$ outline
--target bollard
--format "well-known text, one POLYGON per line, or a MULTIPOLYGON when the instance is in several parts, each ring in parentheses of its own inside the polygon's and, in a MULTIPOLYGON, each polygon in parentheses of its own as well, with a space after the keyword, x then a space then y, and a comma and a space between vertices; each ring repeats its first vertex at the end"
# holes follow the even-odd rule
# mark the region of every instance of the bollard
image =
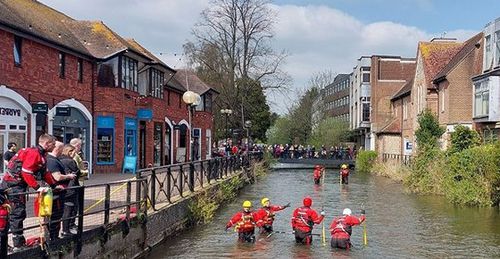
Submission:
POLYGON ((192 161, 189 165, 189 188, 191 192, 194 192, 195 184, 195 171, 194 164, 192 161))

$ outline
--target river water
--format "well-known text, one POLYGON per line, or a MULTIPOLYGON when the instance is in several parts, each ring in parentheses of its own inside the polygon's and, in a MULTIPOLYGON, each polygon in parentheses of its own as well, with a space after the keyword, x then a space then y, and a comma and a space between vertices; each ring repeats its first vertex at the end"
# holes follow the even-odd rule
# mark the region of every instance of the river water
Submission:
MULTIPOLYGON (((325 185, 315 186, 312 179, 312 170, 280 170, 272 172, 255 184, 245 187, 235 201, 224 206, 218 212, 212 223, 198 227, 174 237, 155 249, 148 258, 326 258, 494 258, 500 258, 500 214, 498 208, 460 208, 447 203, 442 197, 432 196, 418 196, 406 193, 402 185, 384 177, 351 173, 348 186, 339 186, 338 171, 327 170, 325 185), (290 219, 294 208, 302 205, 302 198, 309 194, 313 199, 313 208, 319 211, 323 205, 326 212, 325 226, 327 230, 334 216, 340 215, 343 209, 348 206, 356 215, 363 206, 366 211, 367 219, 366 223, 368 242, 367 246, 363 245, 363 228, 359 226, 354 227, 351 241, 354 246, 349 252, 330 248, 328 238, 326 245, 322 245, 320 237, 315 236, 311 246, 296 245, 292 234, 275 234, 268 238, 257 235, 257 242, 253 244, 242 244, 237 242, 237 234, 231 231, 225 232, 223 227, 235 212, 241 209, 241 203, 245 200, 251 200, 254 206, 260 206, 260 198, 265 197, 271 198, 271 203, 281 205, 291 202, 292 206, 278 213, 274 225, 274 230, 291 232, 290 219)), ((322 225, 316 225, 312 233, 321 233, 322 225)))

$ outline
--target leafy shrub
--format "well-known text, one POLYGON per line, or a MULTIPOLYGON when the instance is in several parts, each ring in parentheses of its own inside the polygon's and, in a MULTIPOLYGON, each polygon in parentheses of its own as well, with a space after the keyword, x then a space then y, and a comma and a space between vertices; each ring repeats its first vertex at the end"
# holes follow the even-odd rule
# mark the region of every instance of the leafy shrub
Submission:
POLYGON ((436 146, 432 148, 428 147, 426 149, 420 150, 414 158, 411 165, 411 173, 404 180, 405 184, 409 187, 410 191, 418 193, 429 194, 442 194, 441 182, 442 182, 444 168, 444 152, 440 151, 436 146))
POLYGON ((419 128, 415 132, 417 144, 418 149, 423 150, 430 148, 430 149, 434 148, 438 146, 438 140, 445 131, 445 129, 439 126, 439 123, 434 113, 427 109, 418 115, 418 122, 419 128))
POLYGON ((451 153, 458 152, 459 152, 466 149, 477 146, 480 144, 480 138, 478 132, 467 127, 462 125, 459 125, 455 127, 454 132, 451 133, 451 144, 450 151, 451 153))
POLYGON ((356 159, 356 171, 362 173, 369 173, 371 170, 377 157, 377 153, 374 151, 360 151, 357 156, 356 159))

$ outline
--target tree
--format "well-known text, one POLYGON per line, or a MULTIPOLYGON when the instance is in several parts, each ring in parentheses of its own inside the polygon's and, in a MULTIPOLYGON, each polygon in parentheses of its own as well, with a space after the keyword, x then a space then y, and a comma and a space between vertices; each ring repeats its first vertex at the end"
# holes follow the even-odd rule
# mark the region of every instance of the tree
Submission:
POLYGON ((445 131, 445 129, 439 126, 439 122, 433 112, 427 109, 418 116, 418 120, 419 128, 415 132, 416 139, 418 148, 423 150, 430 148, 434 148, 438 147, 438 140, 442 135, 445 131))
MULTIPOLYGON (((195 26, 193 30, 194 40, 184 44, 184 50, 189 60, 189 64, 195 67, 200 78, 219 91, 220 95, 215 102, 215 111, 216 125, 222 125, 219 110, 229 108, 233 110, 233 116, 229 119, 230 128, 238 128, 242 129, 244 120, 251 119, 254 105, 262 105, 257 110, 261 111, 266 108, 269 113, 269 107, 260 97, 268 89, 280 89, 287 86, 290 82, 290 77, 280 69, 287 55, 284 51, 276 52, 269 46, 274 35, 273 28, 275 14, 270 7, 268 0, 212 0, 209 7, 201 13, 200 21, 195 26), (253 95, 257 100, 248 100, 247 95, 253 95), (261 95, 255 91, 262 91, 261 95)), ((267 128, 257 129, 253 130, 261 135, 267 128)), ((253 121, 255 125, 266 127, 269 123, 259 124, 253 121)), ((260 116, 261 120, 267 116, 260 116)))
POLYGON ((316 147, 320 147, 321 145, 325 145, 326 147, 333 146, 339 146, 343 142, 347 141, 349 136, 348 125, 348 123, 337 120, 333 118, 327 118, 319 123, 317 127, 313 132, 311 137, 309 143, 310 144, 316 147))
POLYGON ((275 123, 271 126, 267 132, 267 143, 270 144, 282 144, 291 143, 291 136, 290 129, 291 121, 288 116, 281 116, 276 119, 275 123))

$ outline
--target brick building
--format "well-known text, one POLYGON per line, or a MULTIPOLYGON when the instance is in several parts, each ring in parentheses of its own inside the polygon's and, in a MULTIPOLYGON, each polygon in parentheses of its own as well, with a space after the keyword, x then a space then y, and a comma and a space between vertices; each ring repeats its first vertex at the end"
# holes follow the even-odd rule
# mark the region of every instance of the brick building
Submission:
POLYGON ((473 114, 472 103, 473 97, 471 87, 473 84, 471 77, 481 74, 483 55, 483 33, 479 33, 463 43, 462 47, 434 78, 433 83, 438 93, 438 100, 437 115, 440 125, 447 128, 441 139, 442 148, 446 148, 449 144, 450 138, 450 133, 454 132, 454 126, 461 125, 472 127, 472 112, 473 114))
POLYGON ((481 134, 485 140, 498 140, 500 135, 500 17, 486 25, 483 31, 484 36, 483 59, 482 66, 478 75, 472 78, 473 83, 472 95, 473 93, 473 120, 474 126, 481 134))
MULTIPOLYGON (((78 21, 36 1, 7 1, 0 3, 0 78, 0 102, 2 110, 0 117, 0 151, 4 151, 8 141, 15 141, 21 146, 35 145, 36 136, 45 132, 52 134, 67 143, 72 137, 80 137, 83 141, 84 158, 92 164, 95 172, 120 172, 125 160, 136 164, 138 168, 188 161, 190 135, 187 105, 182 102, 182 95, 186 90, 183 85, 173 79, 176 71, 165 64, 133 39, 124 39, 99 21, 78 21)), ((207 133, 212 124, 199 122, 200 131, 207 133)), ((212 98, 212 91, 206 90, 205 102, 212 98)), ((206 150, 207 141, 200 141, 200 150, 206 150)), ((200 116, 210 120, 211 112, 204 111, 206 117, 200 116)), ((198 157, 205 158, 206 151, 198 157)))

